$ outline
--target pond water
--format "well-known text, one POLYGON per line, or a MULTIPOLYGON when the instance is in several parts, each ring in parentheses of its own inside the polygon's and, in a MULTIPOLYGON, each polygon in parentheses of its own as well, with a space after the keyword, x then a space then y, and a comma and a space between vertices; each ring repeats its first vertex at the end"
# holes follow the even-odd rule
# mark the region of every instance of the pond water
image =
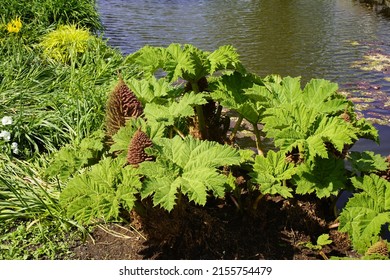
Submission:
POLYGON ((380 147, 370 141, 360 141, 355 145, 355 149, 370 149, 385 155, 390 153, 390 19, 377 14, 358 1, 349 0, 166 0, 97 0, 98 7, 105 30, 104 34, 112 46, 117 47, 125 54, 133 53, 145 45, 166 46, 173 42, 182 44, 189 43, 201 49, 212 51, 222 45, 230 44, 236 48, 244 65, 251 71, 261 76, 276 74, 302 77, 302 81, 306 82, 312 78, 324 78, 338 83, 341 90, 349 95, 363 115, 376 123, 380 133, 381 143, 380 147))

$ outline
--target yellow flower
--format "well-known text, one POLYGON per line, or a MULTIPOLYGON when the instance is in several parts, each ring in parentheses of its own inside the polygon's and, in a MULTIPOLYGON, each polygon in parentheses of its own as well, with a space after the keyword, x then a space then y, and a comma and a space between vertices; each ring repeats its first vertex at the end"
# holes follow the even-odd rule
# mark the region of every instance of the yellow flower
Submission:
POLYGON ((18 33, 22 27, 22 23, 20 19, 20 17, 16 17, 16 19, 10 20, 12 21, 7 24, 7 29, 9 33, 18 33))

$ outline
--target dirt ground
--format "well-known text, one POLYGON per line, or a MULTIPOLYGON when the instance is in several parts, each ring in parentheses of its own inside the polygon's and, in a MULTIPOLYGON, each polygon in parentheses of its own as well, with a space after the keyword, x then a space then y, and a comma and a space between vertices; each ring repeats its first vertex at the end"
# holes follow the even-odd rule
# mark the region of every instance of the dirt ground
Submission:
POLYGON ((259 259, 277 260, 318 259, 325 259, 332 256, 347 257, 357 257, 351 248, 350 241, 346 235, 337 231, 337 223, 331 210, 331 202, 324 200, 319 200, 309 196, 286 200, 280 197, 263 196, 256 204, 253 199, 248 199, 247 206, 230 197, 219 200, 210 200, 204 208, 188 203, 169 213, 160 209, 144 207, 143 212, 126 214, 129 222, 124 224, 109 224, 95 228, 88 239, 84 242, 80 242, 72 249, 76 259, 113 260, 160 259, 202 259, 225 260, 240 259, 244 260, 259 259), (308 242, 316 244, 317 237, 324 233, 329 233, 332 244, 324 246, 321 250, 309 249, 308 242), (239 209, 236 205, 241 205, 239 209))

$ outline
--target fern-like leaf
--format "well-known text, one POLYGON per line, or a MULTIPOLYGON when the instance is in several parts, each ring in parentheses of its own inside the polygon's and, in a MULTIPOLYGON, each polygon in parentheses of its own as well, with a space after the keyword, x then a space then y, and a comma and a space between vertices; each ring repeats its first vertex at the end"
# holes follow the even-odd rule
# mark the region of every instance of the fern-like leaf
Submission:
POLYGON ((66 210, 67 216, 74 219, 83 224, 88 224, 94 221, 101 219, 106 221, 112 219, 117 219, 119 214, 119 210, 122 206, 130 211, 133 207, 136 199, 134 195, 140 187, 140 180, 136 171, 129 166, 123 168, 121 162, 117 160, 105 159, 84 173, 77 176, 72 179, 60 195, 60 205, 66 210))
POLYGON ((78 144, 69 144, 61 148, 58 152, 54 154, 53 158, 49 166, 45 172, 45 174, 51 177, 58 177, 60 180, 65 181, 73 175, 77 173, 77 171, 89 165, 93 162, 99 159, 104 149, 104 132, 100 130, 94 133, 90 136, 85 138, 78 144))
POLYGON ((383 225, 390 222, 390 183, 376 175, 372 174, 369 176, 365 176, 362 178, 353 177, 352 180, 353 185, 361 192, 355 194, 353 198, 350 198, 340 215, 340 231, 348 233, 352 241, 354 247, 359 253, 363 253, 376 242, 380 240, 379 234, 383 225))

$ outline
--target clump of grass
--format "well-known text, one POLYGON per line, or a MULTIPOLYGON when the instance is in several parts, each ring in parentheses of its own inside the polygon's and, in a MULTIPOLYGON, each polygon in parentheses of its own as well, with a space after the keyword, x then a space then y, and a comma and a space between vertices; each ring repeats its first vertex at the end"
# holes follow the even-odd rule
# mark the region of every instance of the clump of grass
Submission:
POLYGON ((74 240, 80 238, 76 235, 59 229, 57 223, 37 223, 26 221, 13 221, 4 226, 0 226, 0 260, 41 260, 48 259, 52 260, 59 259, 73 259, 73 254, 70 248, 74 240))
POLYGON ((40 44, 43 48, 43 52, 45 56, 57 62, 61 62, 65 64, 69 64, 73 60, 87 51, 88 43, 89 40, 93 40, 94 38, 87 29, 79 28, 75 25, 62 25, 55 30, 50 32, 44 36, 40 44))
POLYGON ((9 20, 19 16, 23 22, 29 24, 40 25, 46 28, 52 25, 78 24, 80 26, 87 28, 93 32, 102 30, 102 25, 96 7, 96 0, 31 0, 27 1, 13 0, 8 0, 6 1, 0 1, 0 14, 5 19, 9 20))
POLYGON ((69 235, 70 230, 76 228, 84 234, 86 230, 67 217, 58 203, 58 198, 61 191, 61 181, 45 178, 44 172, 47 168, 49 155, 56 152, 66 144, 78 143, 84 138, 92 134, 104 124, 106 102, 108 94, 115 80, 118 70, 131 76, 134 72, 131 65, 126 65, 120 52, 109 47, 105 41, 93 34, 102 28, 93 0, 34 0, 28 1, 10 0, 0 2, 0 119, 5 121, 0 126, 0 234, 1 238, 0 259, 54 259, 70 257, 67 242, 63 242, 69 235), (38 44, 51 41, 52 45, 38 44))

